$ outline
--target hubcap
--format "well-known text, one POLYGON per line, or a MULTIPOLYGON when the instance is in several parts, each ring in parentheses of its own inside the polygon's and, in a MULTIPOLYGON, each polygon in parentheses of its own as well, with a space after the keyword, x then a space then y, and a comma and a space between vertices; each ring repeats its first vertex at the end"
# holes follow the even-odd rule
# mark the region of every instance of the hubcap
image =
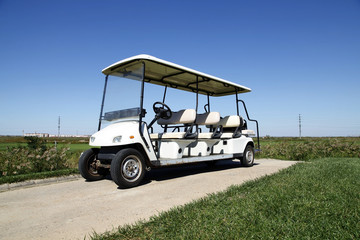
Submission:
POLYGON ((138 159, 134 156, 129 156, 124 162, 122 168, 122 170, 123 176, 129 180, 135 181, 138 177, 141 170, 140 164, 138 159))

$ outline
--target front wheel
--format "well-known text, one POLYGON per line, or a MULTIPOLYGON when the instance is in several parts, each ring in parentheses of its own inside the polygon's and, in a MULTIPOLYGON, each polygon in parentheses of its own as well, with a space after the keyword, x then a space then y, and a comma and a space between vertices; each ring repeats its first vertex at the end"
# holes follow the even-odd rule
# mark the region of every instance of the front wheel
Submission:
POLYGON ((119 151, 115 156, 111 163, 110 173, 112 178, 117 185, 122 188, 127 188, 134 187, 140 184, 140 183, 144 177, 145 173, 145 163, 143 155, 135 149, 129 148, 125 149, 119 151))
POLYGON ((254 162, 254 149, 251 145, 247 145, 244 151, 243 156, 241 159, 241 164, 246 167, 250 167, 253 166, 254 162))
POLYGON ((103 178, 105 174, 104 174, 100 171, 102 170, 97 168, 96 163, 96 157, 100 150, 96 148, 92 148, 85 151, 84 151, 80 157, 78 166, 81 176, 87 180, 92 181, 99 180, 103 178))

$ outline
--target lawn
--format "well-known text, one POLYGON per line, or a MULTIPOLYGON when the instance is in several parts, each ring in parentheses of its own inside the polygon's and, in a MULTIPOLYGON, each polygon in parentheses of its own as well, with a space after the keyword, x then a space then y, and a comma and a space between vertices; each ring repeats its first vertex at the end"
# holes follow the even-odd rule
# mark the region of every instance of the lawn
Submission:
MULTIPOLYGON (((70 149, 70 151, 83 151, 89 148, 90 148, 88 143, 57 143, 57 147, 61 148, 64 147, 69 147, 70 149)), ((26 143, 0 143, 0 151, 4 151, 7 150, 8 147, 12 148, 13 147, 17 147, 21 146, 23 147, 27 145, 26 143)), ((51 147, 55 146, 55 143, 47 143, 47 146, 51 147)))
MULTIPOLYGON (((56 142, 56 146, 60 148, 63 147, 69 147, 71 152, 72 151, 83 151, 89 148, 88 139, 89 138, 79 137, 50 137, 46 138, 40 138, 47 142, 46 143, 48 147, 52 147, 55 146, 55 142, 56 142)), ((27 144, 26 140, 22 137, 18 136, 0 136, 0 151, 3 151, 10 147, 26 146, 27 144)))
POLYGON ((226 191, 218 194, 214 194, 202 199, 163 213, 147 222, 140 222, 136 225, 123 227, 111 233, 99 234, 94 234, 92 239, 360 239, 360 158, 324 158, 299 164, 284 170, 277 174, 269 176, 253 181, 248 182, 240 186, 233 186, 226 191))
MULTIPOLYGON (((39 154, 39 150, 34 156, 34 152, 30 153, 24 150, 16 150, 19 146, 23 149, 27 147, 27 141, 24 137, 0 136, 0 183, 7 183, 21 181, 28 179, 35 179, 41 176, 33 173, 44 172, 48 172, 40 175, 43 177, 50 176, 58 176, 58 174, 62 174, 66 175, 77 171, 78 160, 81 152, 89 148, 88 142, 88 138, 40 138, 46 144, 46 148, 50 149, 54 147, 56 141, 56 152, 50 150, 39 154), (63 148, 68 149, 64 153, 66 156, 57 155, 63 148), (48 163, 49 156, 53 164, 48 163), (47 167, 42 167, 41 164, 47 164, 47 167), (70 169, 66 172, 64 168, 70 169), (61 170, 57 172, 54 171, 61 170)), ((308 138, 283 138, 265 137, 261 139, 261 152, 256 153, 256 158, 275 158, 280 159, 309 161, 307 160, 327 157, 360 157, 360 137, 308 138)))
POLYGON ((22 147, 28 145, 25 143, 1 143, 0 141, 0 151, 4 151, 8 149, 6 148, 10 148, 22 146, 22 147))

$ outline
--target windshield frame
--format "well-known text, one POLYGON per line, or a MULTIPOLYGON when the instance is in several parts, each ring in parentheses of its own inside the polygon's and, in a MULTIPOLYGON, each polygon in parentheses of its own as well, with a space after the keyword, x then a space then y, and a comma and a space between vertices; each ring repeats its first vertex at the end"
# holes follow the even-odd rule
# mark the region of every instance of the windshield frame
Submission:
MULTIPOLYGON (((132 64, 130 67, 134 68, 134 66, 138 66, 138 73, 132 76, 131 71, 124 73, 119 70, 119 74, 110 74, 115 77, 124 78, 130 80, 141 81, 140 104, 139 108, 122 109, 104 113, 104 108, 108 85, 109 75, 106 75, 105 80, 102 99, 99 120, 98 127, 98 131, 100 131, 103 121, 110 121, 108 122, 114 121, 129 120, 129 117, 142 123, 142 118, 145 117, 146 112, 143 108, 144 100, 143 102, 144 96, 144 87, 145 65, 143 62, 139 62, 136 64, 132 64), (108 118, 108 115, 117 116, 119 117, 108 118), (136 115, 132 114, 136 112, 136 115)), ((122 70, 127 71, 126 67, 122 70)), ((139 129, 141 128, 141 124, 140 125, 139 129)))

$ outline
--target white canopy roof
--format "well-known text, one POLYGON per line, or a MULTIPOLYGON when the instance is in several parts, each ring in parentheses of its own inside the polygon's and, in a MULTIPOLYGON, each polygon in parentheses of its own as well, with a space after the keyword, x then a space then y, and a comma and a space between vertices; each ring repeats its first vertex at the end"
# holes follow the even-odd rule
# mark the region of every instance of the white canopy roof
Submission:
POLYGON ((219 78, 185 67, 148 55, 142 54, 125 59, 115 63, 104 69, 102 72, 106 75, 125 76, 126 73, 132 73, 134 77, 138 71, 139 65, 135 63, 145 63, 145 81, 150 83, 179 89, 192 92, 196 92, 196 86, 198 80, 198 89, 200 94, 215 96, 224 96, 239 93, 251 92, 251 89, 241 85, 219 78))

